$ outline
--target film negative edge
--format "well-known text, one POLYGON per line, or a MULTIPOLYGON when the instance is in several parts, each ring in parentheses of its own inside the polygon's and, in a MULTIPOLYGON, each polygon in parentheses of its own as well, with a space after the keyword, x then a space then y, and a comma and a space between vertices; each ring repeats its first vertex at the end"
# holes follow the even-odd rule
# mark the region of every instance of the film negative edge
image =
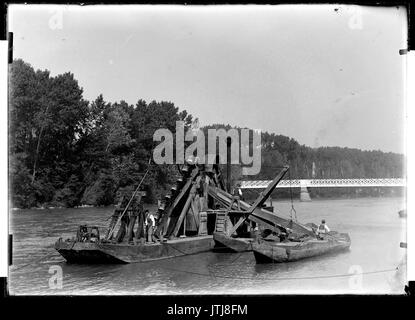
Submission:
POLYGON ((408 283, 409 284, 405 285, 405 293, 410 296, 414 296, 415 294, 415 281, 408 281, 408 283))
POLYGON ((9 32, 8 35, 8 62, 10 65, 13 61, 13 32, 9 32))
POLYGON ((12 251, 13 253, 13 235, 11 234, 9 234, 8 252, 8 265, 11 266, 13 265, 13 256, 12 251))

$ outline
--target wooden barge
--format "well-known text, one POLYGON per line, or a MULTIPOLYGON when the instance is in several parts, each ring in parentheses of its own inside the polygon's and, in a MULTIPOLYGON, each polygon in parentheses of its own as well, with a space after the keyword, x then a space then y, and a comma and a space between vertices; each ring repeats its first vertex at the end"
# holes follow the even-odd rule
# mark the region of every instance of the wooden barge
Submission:
POLYGON ((55 244, 55 249, 70 263, 127 263, 151 261, 205 252, 214 248, 213 234, 215 230, 216 220, 216 212, 208 209, 216 204, 208 194, 207 190, 210 186, 221 190, 225 188, 219 166, 215 165, 210 166, 186 164, 179 169, 180 175, 171 190, 159 204, 154 234, 155 242, 146 241, 144 232, 145 224, 145 216, 141 198, 146 194, 137 188, 126 205, 125 197, 116 208, 104 238, 100 238, 100 231, 97 227, 84 225, 79 227, 76 237, 64 240, 60 237, 55 244))
POLYGON ((305 258, 348 249, 352 243, 348 234, 333 231, 323 235, 317 233, 317 225, 312 223, 304 225, 292 219, 288 219, 263 208, 265 202, 289 169, 286 165, 254 202, 250 204, 230 196, 224 191, 211 189, 211 196, 228 207, 224 213, 218 213, 218 220, 221 214, 224 221, 221 225, 217 226, 214 235, 216 246, 222 246, 233 252, 253 251, 257 263, 272 262, 289 262, 305 258))
POLYGON ((306 258, 347 250, 351 244, 350 237, 345 233, 340 234, 336 233, 331 233, 324 236, 320 239, 316 238, 312 238, 301 241, 291 241, 281 242, 273 240, 269 241, 265 239, 260 239, 253 241, 252 246, 253 252, 257 263, 284 262, 288 262, 300 260, 306 258))
POLYGON ((174 239, 163 242, 140 244, 138 245, 125 243, 117 244, 101 242, 95 243, 90 242, 66 241, 58 240, 55 245, 57 251, 70 263, 86 263, 90 264, 99 263, 103 264, 108 263, 131 263, 151 261, 176 257, 209 251, 214 247, 214 243, 212 235, 192 237, 174 239))

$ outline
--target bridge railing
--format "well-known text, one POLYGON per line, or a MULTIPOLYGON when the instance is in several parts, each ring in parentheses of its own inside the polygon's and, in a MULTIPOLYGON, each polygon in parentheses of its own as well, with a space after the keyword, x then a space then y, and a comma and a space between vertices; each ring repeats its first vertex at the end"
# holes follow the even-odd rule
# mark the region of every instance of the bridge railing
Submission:
MULTIPOLYGON (((277 187, 278 188, 301 187, 316 187, 320 188, 333 187, 406 187, 406 179, 402 178, 383 178, 363 179, 359 179, 303 179, 281 180, 277 187)), ((257 180, 255 181, 241 181, 241 189, 259 189, 266 188, 271 181, 272 180, 257 180)))

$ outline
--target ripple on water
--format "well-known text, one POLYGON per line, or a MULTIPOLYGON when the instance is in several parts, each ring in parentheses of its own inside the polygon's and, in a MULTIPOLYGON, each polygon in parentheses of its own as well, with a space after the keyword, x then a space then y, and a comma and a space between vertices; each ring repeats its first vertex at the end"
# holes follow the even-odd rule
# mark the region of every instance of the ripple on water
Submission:
MULTIPOLYGON (((398 211, 405 207, 403 200, 398 198, 364 199, 318 200, 307 203, 295 202, 298 219, 305 222, 318 222, 324 217, 331 229, 348 232, 352 240, 351 250, 340 254, 313 258, 293 263, 257 265, 252 253, 234 254, 214 253, 210 252, 189 256, 144 263, 121 265, 74 265, 65 263, 52 246, 59 237, 70 238, 74 235, 79 224, 106 224, 103 220, 111 214, 112 208, 91 208, 14 211, 10 213, 11 218, 10 229, 13 234, 13 265, 10 269, 10 294, 50 295, 75 294, 83 295, 104 294, 172 294, 265 293, 401 293, 406 273, 404 268, 384 273, 370 274, 373 271, 390 269, 406 262, 403 249, 399 248, 399 244, 406 236, 406 225, 398 216, 398 211), (352 266, 357 266, 369 274, 363 275, 363 285, 360 291, 350 288, 349 277, 318 278, 322 275, 348 275, 352 266), (61 266, 63 273, 63 290, 49 289, 50 266, 61 266)), ((278 211, 288 216, 291 202, 280 201, 273 203, 278 211)))

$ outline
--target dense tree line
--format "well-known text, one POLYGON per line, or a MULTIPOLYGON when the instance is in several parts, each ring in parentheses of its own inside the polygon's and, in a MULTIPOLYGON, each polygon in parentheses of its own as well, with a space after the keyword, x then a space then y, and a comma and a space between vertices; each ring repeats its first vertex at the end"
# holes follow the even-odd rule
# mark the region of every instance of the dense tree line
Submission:
MULTIPOLYGON (((284 165, 289 165, 290 169, 284 179, 328 179, 371 178, 400 178, 405 176, 404 167, 404 155, 395 153, 378 151, 363 151, 355 148, 327 147, 312 148, 298 143, 295 139, 273 133, 261 132, 261 170, 259 174, 252 176, 242 176, 241 168, 237 165, 232 166, 232 182, 235 183, 239 180, 270 180, 275 177, 284 165)), ((402 194, 403 190, 399 188, 310 188, 309 191, 312 197, 368 196, 389 195, 402 194)), ((291 190, 285 189, 276 189, 273 195, 277 197, 290 197, 292 193, 295 197, 299 196, 300 191, 298 187, 291 190)), ((213 124, 203 128, 206 137, 209 128, 217 129, 222 128, 226 130, 233 128, 240 131, 241 127, 233 127, 228 124, 213 124)), ((258 196, 256 191, 245 192, 252 197, 258 196)), ((252 138, 249 143, 252 144, 252 138)))
MULTIPOLYGON (((391 152, 387 153, 380 151, 363 151, 355 148, 327 147, 312 148, 300 144, 293 139, 280 135, 266 133, 262 133, 262 167, 259 175, 248 178, 255 180, 269 179, 275 175, 278 167, 289 163, 290 169, 288 177, 295 179, 322 179, 377 178, 400 178, 405 176, 404 167, 404 155, 391 152)), ((393 188, 310 188, 311 197, 344 196, 358 195, 371 196, 401 194, 404 190, 393 188)), ((278 189, 276 193, 280 195, 289 196, 289 190, 278 189)), ((293 189, 295 197, 301 190, 293 189)))
MULTIPOLYGON (((14 207, 31 207, 45 205, 51 206, 108 205, 117 201, 117 191, 136 187, 147 169, 153 146, 153 132, 159 128, 168 128, 174 132, 176 121, 183 120, 188 127, 193 118, 185 111, 181 111, 171 102, 162 102, 138 100, 135 105, 130 105, 124 101, 117 103, 106 102, 101 94, 94 102, 85 101, 82 96, 82 90, 72 74, 68 73, 52 77, 48 71, 36 71, 28 64, 21 60, 16 60, 11 66, 9 91, 10 137, 9 164, 11 199, 14 207)), ((160 165, 152 167, 143 184, 143 188, 148 191, 147 201, 153 201, 158 198, 175 178, 177 174, 175 166, 160 165)))
MULTIPOLYGON (((56 206, 72 207, 82 205, 110 205, 117 201, 120 190, 135 188, 145 173, 154 147, 153 132, 160 128, 167 128, 175 132, 176 120, 184 121, 187 129, 192 125, 193 117, 184 110, 180 111, 172 102, 149 102, 139 99, 134 106, 124 101, 114 103, 106 102, 101 94, 92 103, 83 99, 83 92, 73 74, 67 73, 52 77, 48 71, 35 70, 22 60, 16 60, 10 67, 9 102, 9 164, 11 203, 15 207, 56 206)), ((403 177, 403 155, 336 147, 314 148, 306 147, 287 137, 265 132, 262 136, 262 170, 256 177, 243 177, 249 179, 269 179, 274 176, 278 166, 289 163, 291 176, 304 178, 403 177)), ((152 165, 143 187, 148 193, 147 201, 153 202, 164 193, 177 176, 177 168, 173 165, 152 165)), ((240 179, 240 168, 234 168, 233 179, 240 179)), ((231 128, 223 125, 212 125, 212 128, 231 128)))

